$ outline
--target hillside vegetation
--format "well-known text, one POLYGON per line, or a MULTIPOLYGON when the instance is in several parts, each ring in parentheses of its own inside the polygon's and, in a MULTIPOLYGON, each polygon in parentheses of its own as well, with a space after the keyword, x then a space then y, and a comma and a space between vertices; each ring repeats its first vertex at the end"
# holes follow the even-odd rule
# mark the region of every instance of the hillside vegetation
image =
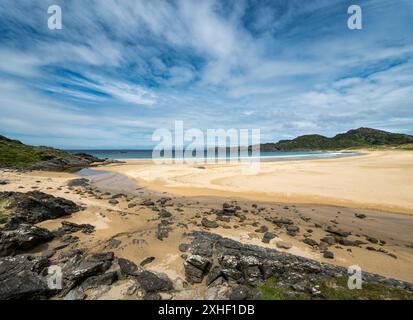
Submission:
POLYGON ((331 138, 320 135, 306 135, 298 137, 292 140, 282 140, 276 143, 261 144, 261 151, 304 151, 327 150, 335 150, 353 148, 389 147, 399 147, 402 149, 411 150, 413 143, 413 136, 404 134, 394 133, 368 128, 358 128, 360 129, 351 130, 345 133, 337 135, 331 138))
POLYGON ((22 168, 44 170, 64 170, 75 167, 80 167, 89 165, 100 160, 98 159, 86 154, 71 154, 64 151, 48 147, 38 147, 26 145, 19 141, 0 136, 0 167, 7 168, 22 168))

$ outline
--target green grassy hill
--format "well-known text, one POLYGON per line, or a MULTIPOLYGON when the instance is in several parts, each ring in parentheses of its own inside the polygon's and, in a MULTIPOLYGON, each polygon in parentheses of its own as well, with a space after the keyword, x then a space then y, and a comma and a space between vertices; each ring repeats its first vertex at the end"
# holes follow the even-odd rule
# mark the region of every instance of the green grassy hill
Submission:
POLYGON ((91 163, 100 160, 98 159, 86 154, 72 154, 56 149, 48 147, 38 147, 26 145, 17 140, 12 140, 0 135, 0 167, 7 168, 30 168, 42 170, 65 170, 74 167, 86 166, 91 163))
POLYGON ((321 135, 306 135, 298 137, 292 140, 282 140, 276 143, 261 144, 261 151, 299 151, 330 150, 334 150, 354 148, 389 147, 398 147, 409 150, 411 148, 403 148, 404 144, 406 146, 413 143, 413 136, 402 134, 394 133, 368 128, 358 128, 360 129, 351 130, 345 133, 337 135, 331 138, 325 137, 321 135))

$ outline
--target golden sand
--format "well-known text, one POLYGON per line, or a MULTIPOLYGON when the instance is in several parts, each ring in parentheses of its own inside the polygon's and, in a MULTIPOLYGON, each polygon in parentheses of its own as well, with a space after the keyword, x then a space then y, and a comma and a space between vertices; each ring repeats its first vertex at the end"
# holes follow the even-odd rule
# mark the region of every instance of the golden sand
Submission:
POLYGON ((214 196, 232 196, 255 200, 294 203, 323 204, 359 208, 372 209, 402 213, 413 214, 413 152, 405 151, 370 151, 366 154, 352 157, 316 160, 273 162, 265 162, 261 163, 259 172, 254 175, 246 175, 242 174, 247 164, 225 164, 203 165, 202 169, 195 165, 169 164, 157 165, 150 161, 129 161, 125 164, 106 167, 101 169, 121 173, 137 180, 139 184, 158 191, 165 191, 177 194, 191 196, 209 195, 214 196))

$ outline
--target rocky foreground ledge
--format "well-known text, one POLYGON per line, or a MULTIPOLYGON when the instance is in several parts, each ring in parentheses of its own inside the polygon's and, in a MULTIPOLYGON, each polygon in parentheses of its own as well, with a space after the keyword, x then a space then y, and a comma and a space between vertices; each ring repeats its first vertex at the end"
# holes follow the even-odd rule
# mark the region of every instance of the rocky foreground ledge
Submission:
MULTIPOLYGON (((116 252, 106 251, 116 249, 116 239, 112 239, 105 250, 93 251, 82 246, 79 240, 80 233, 91 236, 95 231, 94 226, 63 221, 55 231, 42 228, 36 224, 44 221, 61 218, 75 214, 84 209, 74 202, 37 191, 27 192, 0 192, 0 299, 54 299, 77 300, 111 298, 107 293, 122 286, 125 292, 113 298, 120 299, 174 299, 191 298, 212 300, 273 299, 413 299, 413 284, 363 272, 363 290, 349 290, 347 286, 348 274, 345 268, 323 263, 262 247, 244 244, 212 233, 198 231, 185 234, 184 241, 178 245, 185 273, 182 278, 170 279, 167 275, 146 269, 151 260, 146 259, 139 264, 118 256, 116 252), (195 287, 202 295, 193 296, 195 287), (39 250, 39 246, 47 244, 48 249, 39 250), (39 253, 32 255, 33 250, 39 253)), ((158 215, 167 222, 158 225, 157 238, 165 239, 171 214, 162 208, 158 215)), ((85 182, 80 179, 71 181, 70 186, 85 182)), ((202 222, 213 228, 210 220, 202 222)))
POLYGON ((327 264, 271 249, 245 244, 207 232, 196 232, 191 235, 194 239, 188 247, 190 253, 186 256, 185 265, 186 280, 190 283, 201 283, 205 280, 207 287, 205 297, 209 299, 263 299, 267 298, 280 299, 314 299, 343 298, 413 298, 413 284, 365 272, 362 273, 364 290, 355 290, 353 295, 349 295, 349 289, 347 288, 348 270, 342 267, 327 264))

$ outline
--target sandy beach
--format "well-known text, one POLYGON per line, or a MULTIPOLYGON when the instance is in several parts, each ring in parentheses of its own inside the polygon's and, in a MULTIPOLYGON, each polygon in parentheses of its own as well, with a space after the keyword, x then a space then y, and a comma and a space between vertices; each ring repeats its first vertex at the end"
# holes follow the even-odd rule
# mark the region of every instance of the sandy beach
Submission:
POLYGON ((248 164, 224 164, 210 165, 170 164, 156 165, 149 161, 129 161, 125 164, 106 167, 100 169, 121 173, 136 180, 139 184, 154 190, 171 192, 175 194, 191 196, 209 195, 210 196, 239 197, 252 200, 293 203, 322 204, 413 214, 413 152, 403 151, 362 151, 363 155, 341 158, 317 160, 268 162, 261 162, 259 174, 251 175, 246 175, 242 173, 248 164))
MULTIPOLYGON (((98 252, 108 250, 108 243, 115 238, 122 243, 119 247, 111 248, 117 255, 138 263, 148 257, 153 257, 155 261, 146 267, 151 270, 165 273, 172 279, 185 279, 181 254, 178 249, 180 243, 188 242, 187 232, 207 230, 200 221, 205 218, 213 219, 214 210, 220 210, 225 202, 236 201, 245 213, 245 219, 233 219, 229 222, 218 221, 218 226, 213 232, 242 242, 280 250, 304 257, 345 267, 356 264, 367 271, 402 280, 413 281, 411 270, 413 262, 413 215, 413 201, 411 191, 413 154, 409 152, 373 152, 357 157, 321 160, 264 163, 258 176, 238 176, 240 165, 211 165, 201 169, 195 166, 180 166, 172 165, 156 166, 147 162, 133 162, 96 168, 103 174, 91 177, 92 191, 67 186, 68 181, 79 176, 67 173, 3 171, 1 176, 11 181, 7 186, 0 186, 0 191, 16 191, 23 192, 37 190, 71 200, 85 207, 85 210, 69 217, 44 222, 39 225, 54 230, 64 221, 92 224, 97 231, 92 235, 79 234, 80 242, 74 246, 98 252), (318 241, 327 235, 324 229, 329 226, 334 226, 352 233, 348 240, 365 242, 364 246, 332 246, 328 249, 334 253, 334 260, 325 259, 321 252, 302 242, 305 238, 310 237, 318 241), (157 239, 156 232, 159 221, 158 209, 142 205, 142 200, 156 201, 165 197, 169 198, 166 209, 172 213, 173 221, 167 242, 157 239), (273 225, 271 221, 278 218, 290 218, 300 230, 295 236, 283 229, 273 225), (262 243, 262 233, 256 231, 261 225, 278 235, 268 243, 262 243), (124 193, 126 197, 117 199, 117 204, 110 203, 112 196, 120 192, 124 193), (276 246, 280 241, 291 244, 291 249, 281 249, 276 246), (370 237, 376 238, 386 245, 372 244, 365 240, 370 237), (364 219, 355 218, 355 213, 365 215, 364 219), (381 251, 366 250, 369 246, 381 251)), ((204 286, 196 286, 178 298, 188 298, 185 294, 202 297, 204 286)), ((109 293, 102 298, 120 297, 119 288, 114 288, 115 292, 109 293)), ((54 244, 48 244, 34 251, 40 253, 54 244)), ((119 286, 128 286, 120 281, 119 286)))

